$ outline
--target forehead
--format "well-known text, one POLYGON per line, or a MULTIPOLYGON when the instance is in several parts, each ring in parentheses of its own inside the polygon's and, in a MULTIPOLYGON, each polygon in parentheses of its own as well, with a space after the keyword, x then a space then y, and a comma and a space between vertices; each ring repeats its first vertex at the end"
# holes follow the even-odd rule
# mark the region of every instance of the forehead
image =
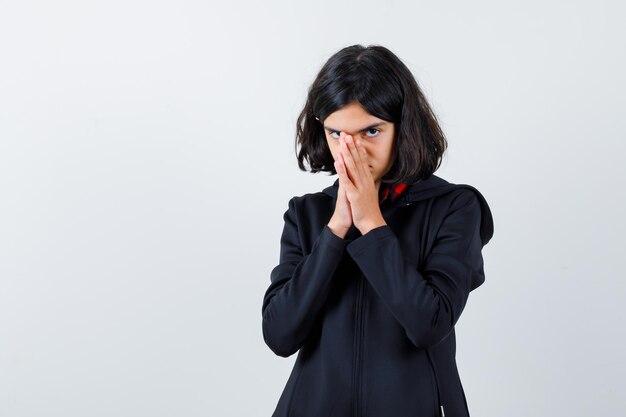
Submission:
POLYGON ((359 104, 355 104, 353 103, 345 106, 342 108, 328 115, 324 121, 324 128, 328 130, 339 131, 356 132, 369 129, 376 127, 384 126, 387 122, 370 114, 359 104))

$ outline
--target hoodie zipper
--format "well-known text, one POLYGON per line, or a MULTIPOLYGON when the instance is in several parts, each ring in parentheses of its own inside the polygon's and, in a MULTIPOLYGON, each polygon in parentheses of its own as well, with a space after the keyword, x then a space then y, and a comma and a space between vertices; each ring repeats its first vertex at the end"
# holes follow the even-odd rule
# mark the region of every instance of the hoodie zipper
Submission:
POLYGON ((361 384, 360 377, 360 366, 363 326, 362 309, 363 311, 363 296, 364 290, 363 275, 361 274, 358 284, 357 300, 355 310, 356 310, 355 331, 354 355, 353 370, 353 408, 352 417, 358 417, 360 414, 360 388, 361 384))
POLYGON ((429 352, 427 348, 426 350, 426 354, 430 365, 433 372, 433 375, 435 379, 435 384, 437 396, 438 416, 439 417, 445 417, 443 404, 442 406, 441 401, 441 400, 438 381, 434 364, 429 352))

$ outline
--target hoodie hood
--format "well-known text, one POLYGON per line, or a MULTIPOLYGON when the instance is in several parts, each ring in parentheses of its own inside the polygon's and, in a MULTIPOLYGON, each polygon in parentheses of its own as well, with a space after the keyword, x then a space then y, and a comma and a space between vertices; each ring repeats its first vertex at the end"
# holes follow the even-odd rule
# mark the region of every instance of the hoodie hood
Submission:
MULTIPOLYGON (((459 188, 469 188, 477 195, 482 209, 481 225, 480 232, 483 246, 489 242, 493 235, 494 230, 493 219, 491 211, 484 196, 473 186, 466 184, 457 184, 451 183, 441 177, 431 174, 428 178, 422 179, 410 184, 406 188, 396 201, 391 203, 395 205, 407 205, 419 201, 442 195, 450 192, 459 188)), ((321 191, 334 199, 337 198, 339 179, 336 179, 334 183, 321 191)))

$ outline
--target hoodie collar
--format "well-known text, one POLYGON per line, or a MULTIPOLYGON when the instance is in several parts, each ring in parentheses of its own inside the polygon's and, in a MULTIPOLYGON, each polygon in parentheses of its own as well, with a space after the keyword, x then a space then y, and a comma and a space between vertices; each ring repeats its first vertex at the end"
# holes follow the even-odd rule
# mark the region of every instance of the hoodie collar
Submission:
MULTIPOLYGON (((480 202, 482 210, 481 226, 480 230, 483 246, 487 244, 493 235, 494 228, 492 214, 485 198, 475 187, 467 184, 456 184, 452 183, 432 173, 429 177, 410 183, 394 201, 389 204, 405 206, 416 202, 445 194, 459 188, 468 188, 475 192, 480 202)), ((336 200, 340 180, 336 179, 334 183, 321 191, 336 200)))
POLYGON ((379 196, 379 202, 381 203, 385 201, 389 198, 393 201, 397 199, 404 191, 409 184, 401 183, 396 185, 392 186, 388 184, 383 185, 380 191, 379 196))

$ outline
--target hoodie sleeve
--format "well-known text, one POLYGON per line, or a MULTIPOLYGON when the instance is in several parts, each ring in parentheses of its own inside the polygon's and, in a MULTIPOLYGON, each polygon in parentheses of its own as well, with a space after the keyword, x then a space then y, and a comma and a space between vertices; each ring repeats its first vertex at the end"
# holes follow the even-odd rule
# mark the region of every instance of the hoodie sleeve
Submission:
POLYGON ((270 274, 271 283, 265 293, 262 305, 262 331, 265 342, 276 355, 288 357, 300 349, 325 302, 331 289, 332 277, 343 255, 347 241, 334 234, 326 224, 312 246, 310 253, 304 255, 300 244, 294 198, 288 202, 288 208, 283 217, 285 222, 281 240, 279 264, 273 268, 270 274))
POLYGON ((481 218, 481 205, 475 193, 468 190, 455 197, 436 235, 432 250, 423 262, 417 262, 424 265, 421 272, 405 258, 399 240, 388 225, 377 227, 348 244, 346 249, 383 302, 404 329, 408 338, 417 347, 425 348, 435 345, 447 336, 457 321, 466 304, 473 280, 484 281, 482 251, 483 246, 480 234, 481 218))

